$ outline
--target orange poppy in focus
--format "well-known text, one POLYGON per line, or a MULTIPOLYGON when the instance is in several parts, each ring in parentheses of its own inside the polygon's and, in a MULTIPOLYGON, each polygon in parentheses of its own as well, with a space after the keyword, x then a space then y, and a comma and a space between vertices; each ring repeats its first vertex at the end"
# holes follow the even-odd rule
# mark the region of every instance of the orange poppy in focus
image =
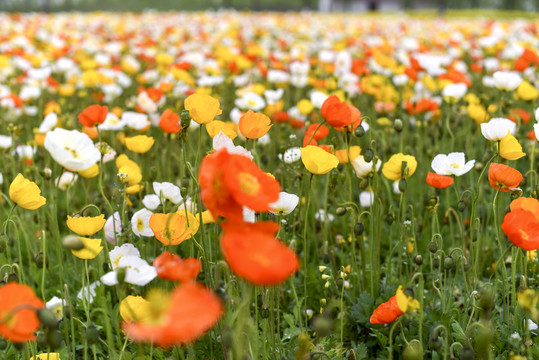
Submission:
POLYGON ((522 174, 517 170, 510 167, 506 165, 497 163, 491 163, 489 170, 488 176, 490 185, 497 190, 498 188, 503 192, 508 192, 513 190, 517 188, 523 178, 522 174))
POLYGON ((0 335, 8 340, 19 343, 36 340, 35 332, 39 329, 40 323, 36 311, 44 307, 43 301, 35 296, 34 292, 28 285, 21 285, 15 282, 12 282, 0 287, 0 335))
POLYGON ((296 253, 274 236, 280 227, 276 222, 241 223, 227 222, 221 224, 224 230, 220 243, 223 256, 234 274, 254 284, 267 286, 280 284, 286 280, 299 269, 299 260, 296 253))
POLYGON ((201 269, 201 261, 195 258, 189 258, 183 259, 178 255, 165 251, 154 260, 153 264, 159 278, 167 280, 176 281, 183 283, 196 279, 201 269))
POLYGON ((244 156, 230 153, 224 148, 214 153, 205 157, 201 164, 199 175, 199 181, 201 188, 201 196, 204 204, 214 217, 222 216, 231 220, 243 221, 243 205, 255 211, 260 212, 269 211, 270 204, 278 200, 281 188, 278 182, 264 172, 251 160, 244 156))
POLYGON ((199 227, 199 223, 195 216, 189 212, 187 212, 187 217, 184 211, 166 214, 158 213, 151 215, 149 222, 149 225, 157 239, 165 245, 177 245, 189 238, 197 232, 199 227))
POLYGON ((256 113, 250 110, 241 116, 239 122, 239 129, 242 134, 246 137, 250 139, 257 139, 265 135, 270 129, 273 125, 271 123, 271 119, 266 115, 262 113, 256 113))
POLYGON ((178 133, 182 128, 180 121, 180 116, 175 113, 169 109, 168 109, 163 112, 160 118, 159 123, 159 127, 164 131, 169 134, 174 133, 178 133))
POLYGON ((108 106, 102 106, 95 104, 96 105, 91 105, 86 108, 78 115, 78 119, 81 124, 87 127, 92 127, 98 124, 102 124, 105 120, 107 116, 108 112, 108 106))
POLYGON ((135 342, 149 342, 161 347, 169 347, 177 345, 183 345, 191 343, 201 336, 217 323, 224 310, 222 303, 216 294, 202 285, 195 282, 188 282, 177 287, 169 295, 160 295, 156 298, 148 297, 153 316, 145 321, 137 322, 123 322, 123 329, 127 336, 135 342))
POLYGON ((508 238, 514 245, 527 251, 530 251, 539 249, 539 221, 533 212, 520 208, 510 212, 505 215, 501 228, 508 238))
POLYGON ((390 323, 398 319, 403 314, 417 311, 420 307, 419 301, 405 294, 400 285, 395 295, 386 302, 379 305, 373 312, 370 319, 371 324, 385 324, 390 323))
POLYGON ((451 176, 440 175, 432 172, 428 172, 426 179, 427 184, 435 188, 442 189, 444 189, 454 184, 454 180, 451 176))

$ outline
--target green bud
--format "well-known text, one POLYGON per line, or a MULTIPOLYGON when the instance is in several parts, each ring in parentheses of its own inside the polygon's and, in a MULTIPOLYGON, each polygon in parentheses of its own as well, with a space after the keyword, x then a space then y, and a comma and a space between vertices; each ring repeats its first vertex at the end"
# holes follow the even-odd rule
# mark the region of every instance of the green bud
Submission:
POLYGON ((71 250, 80 250, 84 248, 84 244, 81 239, 77 236, 73 235, 68 235, 62 239, 62 243, 65 248, 71 250))
POLYGON ((356 235, 357 236, 361 236, 363 233, 365 228, 363 223, 359 222, 357 222, 354 227, 354 231, 356 235))
POLYGON ((363 137, 365 134, 366 133, 364 128, 362 126, 358 126, 355 130, 354 133, 356 137, 363 137))
POLYGON ((423 263, 423 259, 422 255, 419 254, 415 256, 414 261, 416 265, 421 266, 423 263))
POLYGON ((332 323, 331 319, 325 316, 317 316, 313 321, 313 328, 316 333, 318 337, 323 337, 327 336, 332 333, 331 332, 332 328, 332 323))
POLYGON ((405 360, 419 360, 423 359, 423 348, 421 343, 417 340, 412 340, 406 347, 403 352, 402 355, 402 359, 405 360))
POLYGON ((450 256, 446 256, 444 260, 444 270, 450 270, 452 269, 454 265, 454 261, 452 257, 450 256))
POLYGON ((53 351, 60 348, 62 344, 62 340, 63 340, 61 333, 57 330, 49 330, 46 334, 46 338, 48 347, 53 351))
POLYGON ((260 312, 260 315, 262 319, 267 319, 269 316, 269 309, 267 307, 263 307, 260 312))
POLYGON ((19 282, 19 278, 17 274, 15 273, 10 273, 8 276, 7 281, 8 283, 13 282, 17 282, 17 283, 19 282))
POLYGON ((336 210, 336 215, 338 216, 342 216, 346 214, 347 212, 347 208, 345 207, 338 207, 336 210))
POLYGON ((464 211, 466 208, 466 204, 463 200, 459 200, 457 204, 457 208, 459 212, 464 212, 464 211))
POLYGON ((440 351, 443 345, 443 341, 438 337, 434 337, 434 338, 429 339, 429 348, 434 351, 440 351))
POLYGON ((436 242, 432 241, 431 241, 428 246, 429 251, 433 254, 437 252, 438 250, 438 246, 436 242))
POLYGON ((191 119, 190 112, 187 110, 183 110, 180 115, 182 129, 186 129, 189 127, 191 119))
POLYGON ((37 315, 40 322, 43 326, 48 328, 51 329, 56 329, 58 324, 57 318, 53 312, 47 309, 41 309, 37 311, 37 315))
POLYGON ((94 324, 90 324, 86 329, 86 339, 88 344, 96 344, 99 339, 99 333, 95 325, 94 324))
POLYGON ((35 254, 33 258, 36 265, 39 269, 42 269, 44 264, 44 259, 43 254, 41 251, 36 254, 35 254))
POLYGON ((433 259, 432 266, 437 269, 438 267, 439 269, 440 263, 440 259, 441 258, 437 257, 433 259))
POLYGON ((403 129, 403 125, 402 120, 398 119, 396 119, 393 125, 394 130, 400 133, 403 129))
POLYGON ((363 155, 364 159, 366 162, 370 162, 372 161, 374 157, 374 153, 372 149, 371 148, 367 148, 364 153, 363 155))
POLYGON ((466 346, 462 348, 459 353, 459 360, 473 360, 474 358, 474 352, 472 348, 466 346))

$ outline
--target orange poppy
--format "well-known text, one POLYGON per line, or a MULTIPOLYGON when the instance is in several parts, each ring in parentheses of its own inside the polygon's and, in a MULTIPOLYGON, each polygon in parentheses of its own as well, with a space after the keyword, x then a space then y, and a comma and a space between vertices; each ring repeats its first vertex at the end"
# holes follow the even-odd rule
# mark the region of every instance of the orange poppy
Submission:
POLYGON ((178 133, 182 128, 180 121, 180 116, 175 113, 169 109, 168 109, 163 112, 160 118, 159 123, 160 128, 167 133, 178 133))
POLYGON ((201 269, 201 261, 195 258, 189 258, 183 259, 178 255, 165 251, 154 260, 153 265, 159 277, 166 280, 177 281, 183 283, 196 279, 201 269))
POLYGON ((501 228, 508 238, 514 245, 527 251, 530 251, 539 249, 539 221, 533 212, 520 208, 510 212, 505 215, 501 228))
POLYGON ((12 282, 0 287, 0 335, 5 338, 11 341, 20 343, 35 340, 36 336, 33 334, 39 329, 40 323, 36 311, 44 307, 43 301, 35 296, 34 292, 28 285, 21 285, 15 282, 12 282))
MULTIPOLYGON (((336 95, 332 95, 325 100, 321 108, 321 114, 328 124, 337 129, 346 127, 352 125, 354 130, 361 123, 361 114, 358 109, 353 106, 341 101, 336 95)), ((339 130, 343 132, 343 129, 339 130)))
POLYGON ((427 184, 433 187, 440 189, 444 189, 450 186, 454 183, 454 179, 452 177, 438 174, 432 172, 428 172, 426 179, 427 184))
POLYGON ((87 127, 92 127, 98 124, 102 124, 105 120, 107 116, 108 112, 108 106, 102 106, 95 104, 96 105, 91 105, 86 108, 78 115, 78 119, 81 124, 87 127))
POLYGON ((239 129, 242 134, 246 137, 250 139, 257 139, 265 135, 270 129, 273 125, 271 123, 271 119, 266 115, 262 113, 256 113, 250 110, 241 116, 239 122, 239 129))
POLYGON ((254 284, 261 285, 276 285, 282 283, 299 269, 299 260, 295 252, 276 238, 275 234, 279 229, 279 225, 274 222, 242 223, 226 222, 221 224, 225 232, 221 237, 221 249, 224 257, 234 274, 254 284))
POLYGON ((488 176, 489 182, 492 187, 496 189, 500 188, 500 191, 504 192, 508 192, 518 187, 523 178, 522 174, 517 170, 510 167, 506 165, 497 163, 491 163, 489 170, 488 176))
POLYGON ((204 204, 214 217, 221 216, 232 220, 243 221, 243 205, 257 212, 269 211, 270 204, 278 200, 280 189, 279 183, 260 169, 254 162, 245 156, 230 153, 224 148, 202 159, 199 175, 199 181, 201 188, 201 196, 204 204))
POLYGON ((193 214, 187 212, 187 217, 184 211, 166 214, 158 213, 151 215, 149 222, 149 225, 157 239, 165 245, 177 245, 189 238, 198 231, 199 223, 193 214))
MULTIPOLYGON (((312 138, 316 140, 320 140, 328 136, 329 134, 329 129, 327 126, 318 124, 319 123, 315 123, 308 126, 305 133, 305 137, 308 139, 312 138)), ((305 144, 304 147, 306 146, 305 144)))
POLYGON ((398 319, 403 314, 417 311, 420 307, 418 300, 405 294, 400 285, 395 294, 388 301, 379 305, 373 312, 370 319, 371 324, 385 324, 390 323, 398 319))
POLYGON ((511 202, 510 207, 511 211, 516 211, 514 210, 520 209, 532 212, 536 219, 539 221, 539 200, 535 199, 536 198, 519 197, 511 202))
POLYGON ((149 299, 153 316, 145 321, 135 322, 123 322, 123 329, 128 337, 136 342, 150 342, 161 347, 170 347, 176 345, 183 345, 191 343, 202 335, 217 323, 224 310, 222 303, 216 294, 202 285, 195 282, 188 282, 177 287, 170 294, 158 299, 149 299))

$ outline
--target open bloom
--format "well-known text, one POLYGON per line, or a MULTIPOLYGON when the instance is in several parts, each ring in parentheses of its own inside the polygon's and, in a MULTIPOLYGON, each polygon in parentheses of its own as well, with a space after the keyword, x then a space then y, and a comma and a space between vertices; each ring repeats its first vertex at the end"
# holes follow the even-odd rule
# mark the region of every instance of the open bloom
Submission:
POLYGON ((78 119, 81 124, 87 127, 92 127, 98 124, 102 124, 105 120, 107 116, 108 112, 108 106, 102 106, 95 104, 96 105, 91 105, 86 108, 78 115, 78 119))
POLYGON ((250 110, 241 116, 239 123, 239 129, 242 134, 246 137, 250 139, 256 139, 260 138, 266 134, 270 129, 272 125, 269 117, 262 113, 256 113, 250 110))
POLYGON ((139 319, 123 323, 123 330, 129 338, 136 342, 149 342, 161 347, 189 344, 201 336, 213 326, 220 318, 224 309, 222 304, 216 294, 202 285, 195 282, 189 282, 178 286, 169 294, 165 294, 160 290, 151 291, 147 297, 150 304, 151 317, 139 319))
POLYGON ((454 183, 454 179, 452 177, 444 175, 437 174, 432 172, 428 172, 426 179, 427 184, 431 186, 439 189, 443 189, 448 187, 452 185, 454 183))
MULTIPOLYGON (((136 255, 127 254, 119 257, 113 266, 113 270, 101 277, 101 282, 108 286, 113 286, 119 284, 118 273, 118 269, 121 268, 125 270, 125 277, 123 280, 127 283, 140 286, 144 286, 153 280, 157 275, 154 267, 149 265, 145 260, 136 255)), ((111 260, 112 262, 112 255, 111 260)))
POLYGON ((70 230, 82 236, 90 236, 96 233, 103 228, 106 222, 104 215, 100 214, 99 216, 91 217, 84 216, 80 217, 72 217, 68 215, 66 223, 70 230))
POLYGON ((26 285, 21 285, 15 282, 12 282, 0 287, 0 335, 6 339, 11 341, 20 343, 35 340, 36 336, 34 334, 38 329, 40 325, 36 311, 44 307, 43 301, 35 296, 33 289, 26 285))
POLYGON ((199 222, 194 215, 189 212, 181 211, 175 213, 165 214, 157 213, 150 216, 149 225, 157 239, 165 245, 177 245, 187 239, 192 237, 198 230, 199 222))
POLYGON ((396 181, 400 180, 404 176, 406 178, 412 176, 415 171, 417 167, 417 162, 414 156, 399 153, 394 155, 386 162, 382 168, 382 172, 385 177, 390 180, 396 181), (404 174, 403 173, 403 163, 406 163, 406 170, 404 174))
POLYGON ((295 209, 299 202, 299 198, 297 195, 284 192, 280 192, 278 200, 270 205, 270 212, 280 215, 287 215, 295 209))
POLYGON ((145 153, 150 150, 154 143, 154 138, 149 136, 143 135, 139 135, 132 137, 127 137, 125 140, 125 144, 128 149, 136 153, 145 153))
POLYGON ((521 197, 514 200, 510 206, 511 211, 505 215, 501 228, 511 242, 516 246, 528 251, 536 250, 539 249, 539 203, 538 199, 521 197))
POLYGON ((520 84, 522 80, 521 76, 516 72, 510 71, 498 71, 493 74, 494 85, 499 89, 506 91, 512 91, 516 89, 520 84))
POLYGON ((498 141, 502 139, 507 135, 508 131, 514 135, 516 131, 516 123, 508 119, 504 118, 494 118, 486 123, 481 123, 481 132, 484 137, 488 140, 494 141, 498 141))
POLYGON ((304 165, 308 171, 314 174, 320 175, 325 174, 338 166, 339 162, 338 158, 334 155, 327 152, 318 146, 309 145, 301 149, 301 159, 304 165))
POLYGON ((491 163, 489 169, 488 177, 490 185, 495 189, 499 189, 503 192, 508 192, 517 189, 519 185, 523 178, 522 174, 517 170, 503 164, 491 163))
POLYGON ((449 175, 460 176, 466 173, 471 170, 474 166, 476 160, 471 160, 465 163, 465 154, 461 152, 454 152, 447 155, 441 154, 436 155, 432 161, 431 166, 434 171, 438 174, 443 175, 449 175))
POLYGON ((41 195, 41 191, 37 184, 27 179, 21 174, 19 173, 15 178, 10 185, 9 189, 9 193, 11 200, 21 207, 25 209, 33 210, 37 209, 42 206, 46 204, 46 199, 41 195))
POLYGON ((282 283, 299 269, 299 261, 297 255, 288 247, 276 238, 275 233, 279 230, 279 226, 276 222, 239 223, 227 221, 221 224, 225 232, 221 237, 221 249, 224 257, 234 274, 254 284, 263 285, 276 285, 282 283))
POLYGON ((142 209, 134 213, 131 219, 132 228, 133 232, 138 236, 152 237, 154 234, 149 224, 150 219, 153 214, 154 213, 146 209, 142 209))
POLYGON ((341 101, 337 96, 333 95, 325 100, 321 108, 321 115, 330 125, 339 130, 342 130, 350 125, 353 131, 361 124, 361 112, 354 106, 341 101))
POLYGON ((370 162, 366 162, 362 154, 353 159, 351 163, 358 177, 362 178, 369 174, 373 169, 373 165, 376 161, 375 171, 379 170, 381 166, 381 161, 379 160, 371 160, 370 162))
POLYGON ((167 133, 178 133, 182 128, 180 121, 180 116, 175 113, 169 109, 164 111, 159 120, 159 127, 167 133))
POLYGON ((58 128, 48 132, 45 139, 44 146, 56 162, 68 169, 72 171, 79 171, 88 169, 97 162, 101 158, 101 154, 87 135, 76 130, 66 130, 62 128, 58 128))
POLYGON ((370 319, 371 324, 388 324, 398 319, 402 315, 409 312, 416 312, 420 307, 418 300, 406 295, 400 285, 395 295, 386 302, 379 305, 374 311, 370 319))
POLYGON ((191 95, 185 100, 184 105, 189 112, 192 119, 199 124, 206 124, 214 120, 215 116, 220 115, 222 112, 219 101, 211 96, 202 94, 195 93, 191 95))
POLYGON ((79 238, 85 246, 81 249, 77 250, 70 250, 74 255, 80 259, 87 259, 85 260, 94 259, 102 251, 103 247, 101 244, 102 239, 98 238, 94 239, 89 238, 79 237, 79 238))

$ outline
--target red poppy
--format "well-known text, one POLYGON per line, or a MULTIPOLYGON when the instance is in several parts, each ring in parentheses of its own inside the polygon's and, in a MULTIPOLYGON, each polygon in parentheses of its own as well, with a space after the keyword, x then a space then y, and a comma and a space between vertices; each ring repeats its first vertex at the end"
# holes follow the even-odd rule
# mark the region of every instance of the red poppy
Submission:
POLYGON ((43 301, 35 296, 34 292, 28 285, 20 285, 14 281, 8 284, 0 287, 0 335, 9 340, 20 343, 35 340, 36 336, 33 334, 38 330, 40 323, 36 311, 44 307, 43 301))
POLYGON ((522 174, 518 171, 506 165, 502 164, 495 163, 491 163, 488 174, 489 182, 493 188, 498 189, 503 192, 508 192, 518 187, 523 178, 522 174))
POLYGON ((202 162, 199 173, 199 181, 201 188, 201 197, 206 207, 214 217, 221 216, 231 219, 242 221, 243 217, 243 205, 255 211, 260 212, 270 211, 270 204, 278 200, 281 188, 278 182, 259 168, 254 162, 245 156, 234 154, 229 154, 226 149, 222 149, 204 158, 202 162))
POLYGON ((226 222, 221 224, 225 232, 221 237, 221 249, 224 257, 234 274, 254 284, 261 285, 276 285, 282 283, 299 269, 299 259, 293 251, 274 236, 279 229, 279 224, 272 222, 242 223, 226 222))
POLYGON ((501 228, 508 238, 514 245, 527 251, 535 250, 539 249, 539 222, 532 211, 517 209, 506 214, 503 221, 501 228))
POLYGON ((390 323, 398 319, 403 313, 398 306, 397 302, 396 295, 394 295, 386 302, 379 305, 373 312, 370 318, 370 324, 385 324, 390 323))
POLYGON ((361 124, 361 113, 357 108, 344 102, 341 102, 337 96, 333 95, 325 100, 321 108, 321 115, 331 126, 340 131, 349 130, 347 131, 354 130, 361 124), (346 128, 350 126, 352 127, 352 129, 346 128))
POLYGON ((222 303, 216 294, 202 285, 195 282, 187 282, 175 288, 165 301, 158 304, 152 304, 156 313, 150 322, 124 322, 123 329, 128 337, 136 342, 150 342, 161 347, 170 347, 176 345, 182 345, 191 343, 202 335, 217 323, 224 310, 222 303))
POLYGON ((306 138, 311 138, 311 137, 316 140, 320 140, 328 136, 329 134, 329 128, 326 126, 322 124, 323 125, 316 123, 309 125, 306 130, 305 135, 306 138))
POLYGON ((159 123, 160 128, 167 133, 178 133, 182 128, 180 121, 180 116, 175 113, 169 109, 168 109, 163 112, 160 118, 159 123))
POLYGON ((108 106, 102 106, 95 104, 96 105, 91 105, 86 108, 78 115, 78 119, 81 124, 87 127, 92 127, 98 124, 102 124, 105 120, 107 116, 108 112, 108 106))
POLYGON ((454 183, 454 179, 450 176, 440 175, 432 172, 428 172, 426 179, 427 184, 433 187, 440 189, 444 189, 450 186, 454 183))
POLYGON ((159 277, 166 280, 177 281, 183 283, 196 279, 201 269, 201 261, 195 258, 189 258, 183 259, 178 255, 165 251, 154 260, 153 265, 159 277))

